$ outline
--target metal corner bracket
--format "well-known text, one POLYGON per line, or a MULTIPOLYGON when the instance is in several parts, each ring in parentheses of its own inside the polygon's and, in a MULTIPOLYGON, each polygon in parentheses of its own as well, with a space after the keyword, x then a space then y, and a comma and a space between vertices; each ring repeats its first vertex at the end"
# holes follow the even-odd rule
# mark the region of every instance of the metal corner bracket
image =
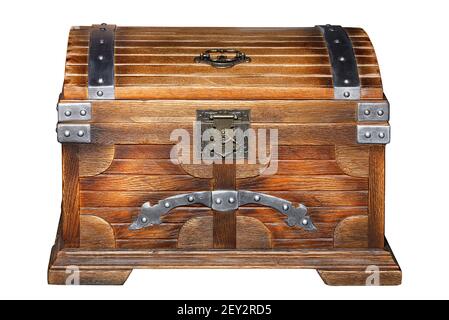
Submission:
POLYGON ((357 142, 360 144, 386 144, 390 143, 391 129, 389 125, 357 125, 357 142))
POLYGON ((389 121, 390 108, 388 100, 381 102, 360 102, 358 105, 358 111, 357 113, 358 121, 389 121))
POLYGON ((91 120, 92 116, 92 106, 90 102, 85 103, 84 102, 80 103, 58 103, 57 109, 58 113, 58 122, 75 121, 86 121, 91 120))
POLYGON ((60 143, 91 143, 91 129, 90 124, 82 124, 58 123, 57 128, 57 138, 60 143))

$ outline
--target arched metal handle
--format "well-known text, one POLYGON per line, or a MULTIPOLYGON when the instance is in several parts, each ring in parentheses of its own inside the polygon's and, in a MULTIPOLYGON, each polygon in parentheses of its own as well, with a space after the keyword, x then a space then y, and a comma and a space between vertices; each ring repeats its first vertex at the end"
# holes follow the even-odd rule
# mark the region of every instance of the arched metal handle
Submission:
POLYGON ((233 49, 209 49, 200 54, 200 56, 194 58, 194 62, 199 63, 203 63, 208 64, 216 68, 228 68, 232 67, 237 64, 251 62, 251 58, 246 56, 246 54, 237 50, 233 49), (234 55, 230 57, 228 55, 234 55))
POLYGON ((140 213, 134 222, 129 227, 130 230, 136 230, 140 229, 161 223, 160 219, 163 214, 167 214, 176 207, 193 205, 194 204, 201 204, 211 208, 216 211, 226 212, 235 210, 242 206, 249 204, 254 204, 269 207, 287 216, 286 223, 291 227, 298 226, 308 231, 316 230, 316 228, 307 212, 307 207, 300 203, 298 207, 294 207, 289 201, 262 193, 243 190, 238 191, 234 190, 219 190, 213 191, 195 192, 173 196, 160 201, 152 207, 148 201, 142 205, 140 213))

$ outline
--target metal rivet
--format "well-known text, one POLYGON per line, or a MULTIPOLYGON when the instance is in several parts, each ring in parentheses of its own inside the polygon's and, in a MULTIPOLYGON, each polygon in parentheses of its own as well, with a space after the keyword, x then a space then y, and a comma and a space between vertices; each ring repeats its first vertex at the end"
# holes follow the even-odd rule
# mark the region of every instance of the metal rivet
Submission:
POLYGON ((98 58, 98 60, 102 61, 103 59, 104 61, 104 56, 103 55, 99 55, 98 58))
POLYGON ((216 204, 221 204, 222 202, 223 201, 219 198, 218 198, 215 200, 216 204))
POLYGON ((382 110, 378 110, 377 112, 378 116, 383 116, 384 115, 384 111, 382 110))
POLYGON ((84 132, 83 130, 79 130, 77 134, 79 137, 83 137, 85 133, 84 132))
POLYGON ((142 217, 141 220, 142 223, 146 223, 148 220, 146 217, 142 217))
POLYGON ((69 130, 65 130, 64 132, 64 136, 67 137, 69 137, 71 133, 70 132, 69 130))
POLYGON ((193 202, 194 201, 194 197, 193 196, 189 196, 188 199, 189 202, 193 202))
POLYGON ((367 138, 371 138, 371 133, 369 132, 365 132, 364 136, 367 138))
POLYGON ((105 42, 105 40, 104 39, 100 39, 99 42, 102 46, 105 42))
POLYGON ((369 109, 365 109, 367 110, 364 110, 364 114, 368 116, 369 114, 370 116, 371 111, 369 109))
POLYGON ((70 113, 72 112, 68 110, 64 112, 64 114, 66 117, 70 117, 72 113, 70 113))
POLYGON ((345 91, 343 95, 345 98, 349 98, 351 94, 349 94, 351 93, 347 91, 346 92, 345 91))
MULTIPOLYGON (((339 61, 344 62, 346 60, 345 57, 343 57, 343 56, 339 58, 339 61)), ((344 80, 346 81, 348 80, 344 80)), ((345 83, 346 83, 347 82, 345 82, 345 83)))
POLYGON ((381 132, 378 134, 378 137, 382 139, 385 138, 385 133, 381 132))
POLYGON ((235 201, 236 200, 232 197, 231 196, 228 200, 229 203, 233 204, 235 201))
POLYGON ((336 30, 333 28, 329 28, 329 31, 334 32, 336 30))
POLYGON ((87 111, 85 110, 81 110, 80 113, 81 116, 86 116, 87 115, 87 111))
POLYGON ((100 28, 101 31, 106 31, 106 28, 102 28, 104 27, 100 28))
POLYGON ((290 207, 286 204, 285 203, 282 207, 284 211, 287 211, 289 208, 290 207))
POLYGON ((334 42, 334 43, 339 44, 340 42, 340 40, 339 39, 335 39, 334 42))
POLYGON ((256 202, 260 201, 261 197, 259 195, 255 195, 254 198, 254 199, 256 202))
POLYGON ((101 97, 101 95, 102 97, 104 93, 102 92, 104 91, 97 91, 97 96, 101 97))
POLYGON ((164 205, 165 208, 169 208, 170 207, 170 203, 169 202, 165 202, 164 205))
POLYGON ((103 84, 104 82, 103 78, 99 78, 98 81, 99 84, 103 84))
POLYGON ((308 220, 307 219, 303 219, 302 222, 303 225, 307 225, 308 224, 308 220))
POLYGON ((345 84, 349 84, 350 82, 350 80, 346 79, 344 81, 345 84))

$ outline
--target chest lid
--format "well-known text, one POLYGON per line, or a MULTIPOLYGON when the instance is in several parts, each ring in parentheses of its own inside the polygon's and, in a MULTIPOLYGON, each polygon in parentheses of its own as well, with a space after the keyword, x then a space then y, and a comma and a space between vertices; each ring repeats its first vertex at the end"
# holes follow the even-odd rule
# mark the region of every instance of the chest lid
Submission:
POLYGON ((73 27, 70 31, 64 82, 63 99, 81 100, 116 99, 309 99, 383 99, 383 92, 379 68, 373 47, 366 33, 360 28, 344 28, 337 26, 320 26, 309 28, 204 28, 120 27, 112 25, 95 25, 90 27, 73 27))

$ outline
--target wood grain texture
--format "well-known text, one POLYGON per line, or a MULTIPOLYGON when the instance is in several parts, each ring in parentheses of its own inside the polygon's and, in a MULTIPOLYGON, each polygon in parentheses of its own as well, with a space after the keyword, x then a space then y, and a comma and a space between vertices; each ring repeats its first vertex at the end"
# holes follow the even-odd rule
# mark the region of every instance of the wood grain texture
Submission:
POLYGON ((115 237, 113 229, 109 223, 103 219, 97 216, 89 215, 80 215, 80 248, 99 249, 112 249, 116 247, 115 241, 115 237))
MULTIPOLYGON (((96 269, 86 269, 82 268, 77 273, 79 277, 80 285, 123 285, 127 280, 132 271, 133 270, 118 270, 96 269)), ((69 274, 64 270, 50 270, 48 274, 48 283, 52 285, 71 285, 71 279, 68 279, 69 274)))
POLYGON ((385 227, 385 146, 371 146, 370 150, 369 193, 369 213, 368 232, 369 246, 373 248, 379 248, 384 247, 385 227))
POLYGON ((341 145, 337 145, 335 148, 336 161, 339 167, 345 174, 356 177, 369 177, 369 156, 370 146, 364 146, 356 145, 349 146, 341 145))
MULTIPOLYGON (((117 99, 169 99, 175 96, 182 100, 195 98, 214 99, 298 99, 312 98, 333 99, 332 75, 326 45, 321 34, 317 28, 268 29, 264 28, 190 28, 138 28, 118 27, 116 33, 116 46, 115 51, 116 69, 115 78, 117 99), (251 63, 241 64, 228 69, 216 69, 207 65, 194 63, 192 59, 208 48, 233 48, 243 51, 252 58, 251 63)), ((64 86, 64 98, 86 99, 87 68, 88 28, 72 28, 69 38, 64 86)), ((383 93, 378 64, 372 44, 364 31, 347 28, 354 46, 362 87, 362 97, 368 99, 383 98, 383 93)))
MULTIPOLYGON (((371 273, 364 270, 352 271, 339 271, 317 270, 320 276, 325 284, 331 286, 366 286, 367 280, 371 273)), ((396 286, 402 284, 402 272, 399 270, 390 270, 386 271, 379 271, 378 273, 380 286, 396 286)))
POLYGON ((352 216, 345 219, 340 222, 336 227, 334 233, 334 248, 368 248, 368 215, 361 215, 359 216, 352 216))
POLYGON ((85 177, 97 175, 107 170, 111 164, 114 157, 114 146, 112 145, 81 144, 79 146, 79 173, 80 177, 85 177))
POLYGON ((79 247, 80 235, 79 208, 79 185, 78 181, 79 173, 78 146, 76 145, 67 144, 62 146, 62 234, 62 238, 65 247, 79 247))
MULTIPOLYGON (((235 211, 220 212, 213 210, 213 248, 218 249, 235 249, 237 244, 236 215, 235 211)), ((213 190, 236 190, 236 164, 213 164, 213 190)))

